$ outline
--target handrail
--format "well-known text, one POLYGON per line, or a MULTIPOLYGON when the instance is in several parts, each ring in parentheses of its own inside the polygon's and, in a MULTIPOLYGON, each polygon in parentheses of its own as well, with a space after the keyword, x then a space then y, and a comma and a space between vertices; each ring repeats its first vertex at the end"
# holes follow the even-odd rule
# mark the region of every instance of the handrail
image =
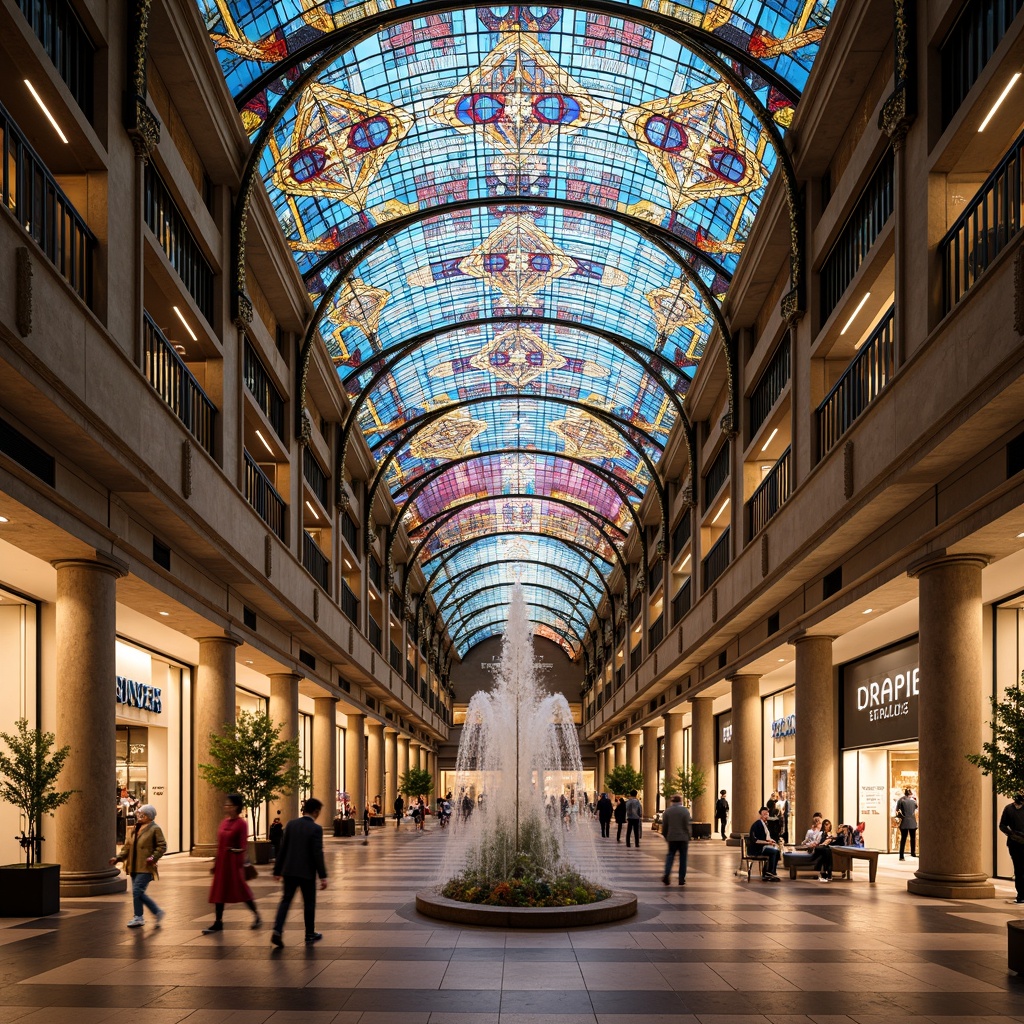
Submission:
POLYGON ((688 577, 672 599, 672 621, 673 625, 678 624, 689 609, 691 605, 691 577, 688 577))
POLYGON ((303 450, 303 477, 324 508, 328 508, 328 483, 326 474, 311 451, 309 445, 304 445, 303 450))
POLYGON ((330 561, 313 538, 307 531, 303 530, 302 546, 303 558, 303 565, 314 579, 326 592, 330 593, 330 561))
POLYGON ((730 557, 730 527, 726 527, 722 534, 708 552, 707 556, 702 560, 703 584, 703 590, 707 590, 722 574, 729 565, 730 557))
POLYGON ((348 585, 346 581, 342 578, 341 585, 341 607, 342 611, 353 623, 358 625, 359 605, 359 601, 355 594, 348 585))
POLYGON ((1 176, 0 196, 2 203, 39 246, 58 272, 87 305, 92 305, 92 265, 96 239, 84 220, 6 109, 0 104, 1 176))
POLYGON ((943 264, 943 312, 948 313, 966 294, 1000 253, 1005 250, 1020 231, 1024 217, 1024 131, 1016 139, 940 242, 939 251, 943 264))
POLYGON ((260 516, 280 539, 285 540, 286 514, 286 504, 263 471, 249 453, 245 450, 245 497, 260 516))
POLYGON ((789 497, 791 492, 791 447, 787 447, 785 451, 762 481, 746 504, 747 512, 748 540, 761 531, 774 516, 789 497))
POLYGON ((728 479, 730 462, 730 442, 727 440, 716 456, 714 461, 703 476, 702 512, 706 512, 714 499, 728 479))
POLYGON ((664 638, 665 630, 665 616, 663 611, 648 631, 648 650, 652 652, 660 645, 664 638))
POLYGON ((66 0, 15 0, 17 5, 76 102, 88 120, 92 122, 94 81, 93 66, 96 48, 73 8, 66 0))
POLYGON ((371 645, 376 648, 378 652, 382 652, 382 627, 370 615, 368 632, 371 645))
POLYGON ((145 376, 158 394, 206 451, 212 455, 214 448, 214 426, 217 410, 183 360, 147 312, 144 312, 143 335, 143 362, 145 376))
POLYGON ((246 386, 267 418, 278 437, 284 441, 284 402, 261 359, 247 338, 245 342, 243 367, 246 386))
POLYGON ((766 367, 759 378, 749 398, 750 420, 750 435, 751 439, 768 416, 776 401, 790 379, 790 342, 787 334, 783 339, 766 367))
POLYGON ((349 546, 354 554, 357 550, 358 528, 356 524, 346 511, 341 510, 338 517, 340 522, 342 536, 349 546))
POLYGON ((671 558, 674 561, 682 551, 684 546, 690 538, 692 527, 692 518, 688 509, 683 514, 680 520, 673 530, 671 540, 671 558))

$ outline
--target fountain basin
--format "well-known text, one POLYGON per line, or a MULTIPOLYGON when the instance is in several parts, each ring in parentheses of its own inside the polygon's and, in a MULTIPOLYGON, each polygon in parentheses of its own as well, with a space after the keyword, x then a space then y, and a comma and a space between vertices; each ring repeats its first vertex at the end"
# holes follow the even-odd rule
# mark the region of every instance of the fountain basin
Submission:
POLYGON ((560 907, 506 907, 467 903, 446 898, 435 887, 419 891, 416 896, 416 909, 431 918, 459 923, 499 928, 518 928, 525 929, 587 927, 622 920, 637 914, 637 898, 634 893, 614 890, 609 898, 594 903, 560 907))

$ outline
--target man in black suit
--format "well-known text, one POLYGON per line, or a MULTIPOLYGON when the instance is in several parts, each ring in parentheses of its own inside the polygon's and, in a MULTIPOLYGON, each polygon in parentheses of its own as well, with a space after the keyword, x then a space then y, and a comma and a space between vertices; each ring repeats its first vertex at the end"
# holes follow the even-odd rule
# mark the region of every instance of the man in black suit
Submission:
POLYGON ((327 876, 323 852, 323 829, 315 822, 322 808, 322 802, 311 797, 303 804, 301 817, 290 821, 285 828, 277 853, 273 873, 275 880, 284 880, 284 890, 276 915, 271 941, 274 946, 283 947, 282 932, 288 910, 297 889, 302 891, 304 906, 305 942, 311 944, 321 939, 323 934, 315 931, 316 880, 319 875, 321 889, 327 889, 327 876))
POLYGON ((748 849, 751 854, 760 854, 766 856, 767 860, 762 879, 766 881, 779 881, 776 870, 781 851, 776 841, 772 837, 768 828, 769 813, 767 807, 761 807, 758 818, 751 827, 748 837, 748 849))

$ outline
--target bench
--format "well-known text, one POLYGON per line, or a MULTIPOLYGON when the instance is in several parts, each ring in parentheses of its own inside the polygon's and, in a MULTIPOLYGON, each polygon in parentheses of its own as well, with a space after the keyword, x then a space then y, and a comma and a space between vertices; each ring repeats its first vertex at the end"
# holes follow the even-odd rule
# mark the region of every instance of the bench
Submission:
POLYGON ((740 841, 739 847, 740 851, 740 865, 737 871, 738 876, 746 875, 746 879, 749 884, 751 877, 752 869, 755 863, 759 864, 763 867, 768 863, 768 857, 764 854, 750 852, 746 838, 740 841))
POLYGON ((880 851, 858 847, 847 847, 840 846, 832 848, 833 864, 838 869, 842 866, 843 874, 852 879, 853 860, 866 860, 869 864, 869 883, 875 883, 877 874, 878 858, 880 851))

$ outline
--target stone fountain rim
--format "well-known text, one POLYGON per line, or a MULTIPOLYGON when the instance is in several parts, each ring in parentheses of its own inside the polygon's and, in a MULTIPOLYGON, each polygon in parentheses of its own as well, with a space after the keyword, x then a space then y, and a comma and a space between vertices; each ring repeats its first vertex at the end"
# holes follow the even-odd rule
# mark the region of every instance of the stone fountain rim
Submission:
POLYGON ((450 899, 441 895, 438 888, 426 888, 416 893, 416 909, 428 917, 457 923, 499 928, 557 928, 586 927, 618 921, 634 916, 637 912, 637 897, 635 893, 619 890, 613 891, 609 897, 594 903, 563 907, 506 907, 475 904, 450 899))

